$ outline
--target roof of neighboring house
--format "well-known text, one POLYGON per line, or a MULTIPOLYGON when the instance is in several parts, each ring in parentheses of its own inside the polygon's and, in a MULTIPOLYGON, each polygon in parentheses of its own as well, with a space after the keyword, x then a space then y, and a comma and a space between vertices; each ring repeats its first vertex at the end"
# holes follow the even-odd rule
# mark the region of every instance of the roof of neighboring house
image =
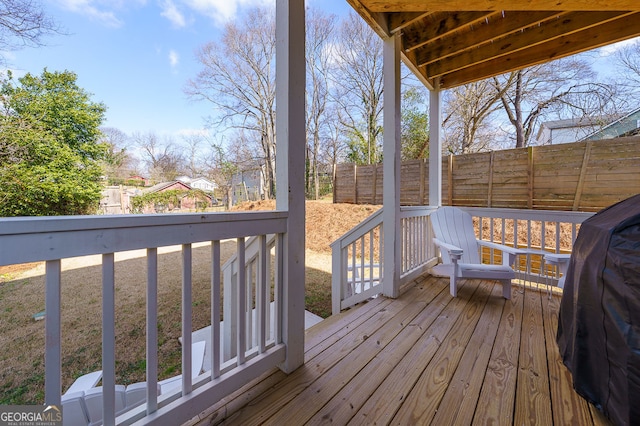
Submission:
POLYGON ((584 127, 598 125, 603 125, 613 119, 614 119, 620 116, 612 116, 608 117, 602 116, 597 117, 584 117, 560 120, 550 121, 545 122, 541 124, 541 128, 546 127, 549 129, 560 129, 567 128, 584 127))
POLYGON ((610 137, 623 136, 632 136, 638 133, 640 131, 636 123, 635 128, 634 128, 620 134, 612 136, 610 133, 607 137, 608 130, 622 123, 635 115, 640 116, 640 107, 639 109, 634 110, 627 114, 619 116, 618 118, 610 122, 606 125, 594 132, 585 137, 583 140, 594 139, 598 139, 610 137))
POLYGON ((177 181, 162 182, 145 189, 145 190, 142 192, 147 193, 159 192, 172 186, 177 184, 180 186, 184 187, 185 190, 189 190, 192 189, 189 185, 182 182, 175 180, 177 181))
MULTIPOLYGON (((600 129, 612 121, 618 119, 623 116, 619 114, 606 115, 594 117, 583 117, 548 121, 541 123, 537 133, 536 139, 540 140, 546 129, 550 131, 568 129, 578 129, 591 127, 593 129, 600 129)), ((581 136, 584 136, 590 129, 586 129, 581 136)))
POLYGON ((191 180, 191 183, 202 181, 209 182, 207 183, 215 184, 212 181, 204 177, 198 177, 191 180))

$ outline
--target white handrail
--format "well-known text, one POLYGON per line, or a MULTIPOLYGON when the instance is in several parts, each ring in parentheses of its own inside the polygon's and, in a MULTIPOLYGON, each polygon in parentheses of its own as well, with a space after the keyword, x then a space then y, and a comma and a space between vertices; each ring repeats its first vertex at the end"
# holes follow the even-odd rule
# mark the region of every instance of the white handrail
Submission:
MULTIPOLYGON (((287 229, 288 212, 266 212, 191 214, 12 218, 0 219, 0 266, 46 260, 46 282, 45 403, 60 406, 61 398, 62 357, 60 350, 63 333, 61 321, 61 258, 103 254, 103 381, 104 387, 103 410, 105 423, 130 424, 139 420, 147 424, 171 424, 184 422, 208 407, 212 400, 231 393, 261 374, 285 361, 286 348, 280 340, 281 330, 275 330, 270 336, 265 333, 267 317, 269 286, 274 286, 273 294, 282 296, 283 274, 278 270, 270 272, 270 255, 265 235, 277 235, 270 247, 280 244, 287 229), (145 248, 148 258, 147 313, 157 312, 157 247, 181 245, 183 285, 182 316, 183 330, 182 391, 160 396, 152 390, 157 384, 157 376, 150 374, 147 383, 150 400, 147 404, 115 418, 114 388, 115 384, 115 348, 114 327, 117 308, 113 303, 114 285, 114 253, 145 248), (220 345, 212 344, 212 368, 210 373, 191 381, 191 249, 193 243, 209 242, 212 247, 212 306, 218 305, 225 298, 219 287, 220 263, 220 240, 235 238, 242 253, 247 254, 244 243, 246 237, 254 237, 258 241, 255 259, 259 259, 260 266, 251 275, 251 288, 245 287, 247 297, 238 297, 235 312, 251 312, 254 293, 258 298, 258 323, 251 321, 237 330, 238 356, 225 362, 220 355, 220 345)), ((148 371, 157 371, 157 333, 148 333, 146 362, 148 371)), ((212 336, 219 336, 219 309, 212 307, 212 336)), ((158 330, 157 315, 147 314, 147 330, 158 330)), ((280 318, 280 301, 276 295, 274 316, 280 318)), ((275 258, 276 269, 287 260, 275 258)), ((280 256, 283 250, 275 249, 275 257, 280 256)), ((239 314, 240 324, 246 319, 239 314)), ((278 319, 276 326, 283 326, 278 319)))
MULTIPOLYGON (((529 249, 524 264, 515 265, 525 280, 536 281, 546 283, 549 277, 539 271, 537 275, 531 272, 531 258, 537 256, 541 258, 543 252, 568 253, 579 229, 580 224, 594 213, 511 209, 461 208, 477 218, 478 227, 477 232, 480 239, 495 241, 498 234, 498 242, 529 249), (561 246, 561 234, 566 232, 569 228, 571 244, 566 247, 561 246), (512 241, 506 241, 509 229, 511 234, 517 236, 523 227, 526 231, 526 239, 510 237, 512 241), (532 223, 540 222, 538 235, 532 235, 532 223), (498 223, 497 228, 493 220, 489 220, 489 231, 481 231, 487 219, 495 219, 498 223), (547 233, 554 233, 553 242, 546 238, 547 233)), ((381 208, 330 245, 332 249, 332 309, 335 314, 346 308, 382 292, 380 284, 384 269, 384 263, 380 253, 383 253, 382 231, 383 225, 381 208), (375 255, 373 240, 380 238, 379 254, 375 255)), ((436 208, 425 206, 401 206, 401 285, 426 272, 438 262, 438 254, 432 242, 432 232, 429 216, 436 208)))
MULTIPOLYGON (((382 253, 384 253, 383 230, 383 212, 381 208, 331 244, 332 250, 332 309, 335 314, 348 307, 381 293, 384 268, 382 253)), ((419 206, 417 207, 401 207, 400 219, 401 223, 401 283, 406 282, 423 273, 436 262, 435 251, 431 242, 431 229, 428 217, 433 208, 419 206)))

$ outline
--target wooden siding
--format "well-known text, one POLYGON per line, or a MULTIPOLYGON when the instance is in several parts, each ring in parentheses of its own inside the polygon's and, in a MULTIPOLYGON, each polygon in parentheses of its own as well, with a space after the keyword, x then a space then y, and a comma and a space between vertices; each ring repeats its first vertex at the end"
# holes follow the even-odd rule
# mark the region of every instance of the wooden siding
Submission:
MULTIPOLYGON (((443 204, 470 207, 513 208, 576 211, 597 211, 640 192, 640 136, 616 139, 514 149, 484 153, 450 156, 443 158, 443 185, 442 190, 443 204)), ((336 172, 334 202, 377 204, 382 202, 382 166, 358 166, 347 164, 337 166, 336 172)), ((429 202, 428 186, 429 165, 427 160, 413 160, 402 163, 401 171, 401 205, 423 205, 429 202)))
POLYGON ((448 280, 425 276, 409 284, 398 299, 379 297, 321 322, 307 331, 305 349, 305 365, 288 376, 278 370, 266 374, 233 395, 218 402, 189 423, 237 425, 270 424, 483 424, 606 425, 608 420, 572 390, 570 375, 561 361, 555 340, 560 297, 556 294, 549 298, 546 291, 515 286, 512 300, 507 301, 501 297, 501 286, 491 281, 465 280, 456 299, 448 294, 448 280))

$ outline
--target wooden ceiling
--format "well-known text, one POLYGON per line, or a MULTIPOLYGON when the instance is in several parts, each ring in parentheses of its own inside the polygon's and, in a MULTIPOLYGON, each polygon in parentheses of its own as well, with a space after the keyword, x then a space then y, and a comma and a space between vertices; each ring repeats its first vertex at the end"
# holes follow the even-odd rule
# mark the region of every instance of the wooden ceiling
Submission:
POLYGON ((400 34, 404 61, 428 87, 433 88, 438 82, 440 88, 446 89, 596 48, 635 37, 640 36, 640 0, 403 0, 346 0, 383 39, 394 34, 400 34))

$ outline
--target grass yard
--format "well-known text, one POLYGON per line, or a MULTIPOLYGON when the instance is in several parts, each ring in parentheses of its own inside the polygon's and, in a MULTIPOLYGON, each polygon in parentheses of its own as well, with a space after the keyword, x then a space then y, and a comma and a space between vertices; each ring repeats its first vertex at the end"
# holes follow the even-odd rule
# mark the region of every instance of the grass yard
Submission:
MULTIPOLYGON (((44 310, 44 263, 0 268, 0 397, 0 404, 40 404, 44 402, 44 321, 34 321, 33 315, 44 310)), ((83 258, 65 259, 62 263, 63 391, 78 376, 101 368, 101 269, 99 256, 88 256, 83 258)), ((127 384, 145 380, 145 327, 146 259, 143 251, 120 253, 116 255, 116 383, 127 384)), ((331 254, 329 244, 379 208, 378 206, 338 204, 322 201, 308 201, 307 205, 306 276, 306 309, 326 318, 331 312, 331 254)), ((180 346, 177 339, 181 334, 181 253, 174 249, 159 250, 158 313, 160 379, 180 373, 180 346)), ((210 249, 205 245, 193 245, 193 330, 208 326, 210 321, 209 273, 210 249)), ((274 200, 242 204, 237 210, 270 210, 275 208, 274 200)), ((235 252, 235 242, 222 242, 221 247, 223 262, 235 252)))

